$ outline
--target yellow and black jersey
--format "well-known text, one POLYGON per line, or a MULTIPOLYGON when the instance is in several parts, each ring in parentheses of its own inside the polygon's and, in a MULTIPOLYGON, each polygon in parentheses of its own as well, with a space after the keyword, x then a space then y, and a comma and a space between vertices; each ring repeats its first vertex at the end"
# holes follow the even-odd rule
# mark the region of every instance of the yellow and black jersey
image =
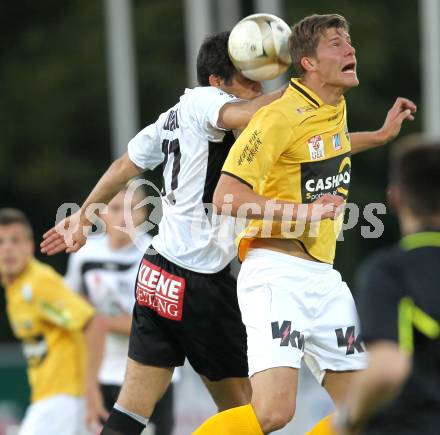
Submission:
MULTIPOLYGON (((347 128, 345 100, 342 96, 336 106, 324 104, 320 98, 296 79, 292 79, 288 88, 281 98, 259 110, 234 144, 223 167, 223 172, 239 179, 248 185, 258 194, 269 198, 300 203, 310 203, 325 194, 338 194, 346 198, 348 194, 351 167, 350 158, 351 147, 347 128)), ((253 220, 239 237, 239 256, 242 261, 250 244, 253 239, 266 237, 295 239, 301 242, 308 253, 320 261, 333 263, 336 241, 341 225, 342 217, 336 221, 325 219, 316 223, 303 225, 292 222, 253 220)))
POLYGON ((438 274, 440 263, 440 231, 427 230, 405 236, 397 246, 380 250, 363 262, 358 273, 355 293, 358 310, 362 326, 362 336, 367 345, 379 342, 397 342, 403 351, 412 355, 412 372, 394 401, 369 422, 363 434, 403 434, 414 435, 418 434, 431 435, 438 434, 440 426, 440 296, 438 274))
POLYGON ((24 354, 28 362, 28 374, 31 391, 31 398, 33 402, 58 394, 82 395, 84 391, 85 361, 85 345, 82 329, 94 314, 94 310, 86 301, 66 287, 61 276, 56 273, 52 268, 32 259, 20 276, 10 285, 6 289, 7 313, 15 336, 22 341, 24 354))

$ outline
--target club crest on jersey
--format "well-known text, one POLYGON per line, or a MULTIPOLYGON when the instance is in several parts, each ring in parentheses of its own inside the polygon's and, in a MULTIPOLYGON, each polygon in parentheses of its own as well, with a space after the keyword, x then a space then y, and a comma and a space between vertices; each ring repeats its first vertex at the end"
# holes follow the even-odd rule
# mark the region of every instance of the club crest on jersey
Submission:
POLYGON ((323 158, 324 158, 325 154, 324 147, 324 143, 323 139, 321 135, 318 135, 313 137, 308 140, 308 145, 309 149, 310 157, 313 160, 317 160, 323 158))
POLYGON ((341 138, 339 133, 338 133, 334 135, 333 134, 332 139, 333 147, 336 152, 342 148, 341 142, 341 138))

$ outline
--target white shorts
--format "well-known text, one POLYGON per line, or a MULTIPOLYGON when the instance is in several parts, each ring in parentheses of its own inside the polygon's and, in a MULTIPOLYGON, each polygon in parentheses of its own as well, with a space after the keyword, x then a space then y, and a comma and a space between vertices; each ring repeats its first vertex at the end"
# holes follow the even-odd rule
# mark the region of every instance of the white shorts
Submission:
POLYGON ((358 370, 366 367, 366 355, 361 340, 359 323, 354 301, 350 291, 338 272, 331 265, 302 259, 267 249, 252 249, 248 254, 242 265, 238 278, 238 298, 243 320, 247 330, 248 344, 249 375, 274 367, 287 367, 300 368, 302 357, 316 378, 321 383, 327 370, 337 371, 358 370))
POLYGON ((87 429, 85 423, 85 406, 83 398, 70 395, 60 394, 36 402, 29 406, 19 430, 18 435, 91 435, 87 429))

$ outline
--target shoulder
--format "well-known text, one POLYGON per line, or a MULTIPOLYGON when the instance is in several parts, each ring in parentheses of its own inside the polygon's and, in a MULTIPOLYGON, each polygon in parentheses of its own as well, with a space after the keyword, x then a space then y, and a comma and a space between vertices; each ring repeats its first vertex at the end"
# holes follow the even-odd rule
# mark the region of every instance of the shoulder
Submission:
POLYGON ((399 247, 398 245, 392 245, 392 246, 381 248, 374 251, 367 256, 361 264, 361 268, 366 270, 383 269, 387 269, 395 267, 404 253, 399 247))
POLYGON ((33 294, 37 296, 43 292, 44 293, 46 289, 55 285, 62 285, 63 279, 61 275, 52 267, 37 260, 33 260, 30 268, 29 273, 25 280, 32 288, 33 294))
POLYGON ((242 101, 233 95, 223 91, 218 88, 210 86, 201 86, 191 89, 187 89, 181 98, 180 103, 187 108, 191 107, 195 110, 199 111, 212 110, 212 107, 220 107, 228 103, 242 101))
POLYGON ((356 280, 355 286, 357 291, 361 292, 366 291, 370 291, 371 288, 379 287, 394 282, 399 275, 398 271, 401 258, 403 254, 397 245, 380 249, 375 251, 364 259, 358 269, 355 280, 356 280))
POLYGON ((206 98, 208 99, 214 97, 223 97, 232 101, 238 98, 233 95, 228 93, 218 88, 211 86, 199 86, 192 89, 187 89, 184 94, 188 99, 201 98, 206 98))
POLYGON ((37 280, 42 279, 40 280, 51 279, 58 279, 62 277, 54 268, 35 259, 32 262, 30 272, 30 277, 37 280))
POLYGON ((254 115, 249 125, 253 124, 258 126, 259 124, 263 128, 279 131, 286 131, 292 132, 297 124, 295 117, 290 112, 286 104, 278 99, 267 105, 260 108, 254 115))

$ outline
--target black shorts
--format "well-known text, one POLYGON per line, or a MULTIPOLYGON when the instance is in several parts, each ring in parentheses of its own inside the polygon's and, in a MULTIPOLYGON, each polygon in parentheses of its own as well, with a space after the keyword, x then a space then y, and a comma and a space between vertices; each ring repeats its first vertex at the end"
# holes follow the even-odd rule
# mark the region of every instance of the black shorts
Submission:
POLYGON ((248 377, 246 330, 242 321, 237 299, 235 278, 230 274, 229 267, 217 273, 211 274, 197 273, 175 265, 159 254, 150 255, 146 254, 140 265, 135 289, 136 301, 134 309, 129 348, 129 358, 141 363, 161 367, 172 367, 184 365, 185 356, 196 372, 212 381, 216 381, 230 377, 248 377))

